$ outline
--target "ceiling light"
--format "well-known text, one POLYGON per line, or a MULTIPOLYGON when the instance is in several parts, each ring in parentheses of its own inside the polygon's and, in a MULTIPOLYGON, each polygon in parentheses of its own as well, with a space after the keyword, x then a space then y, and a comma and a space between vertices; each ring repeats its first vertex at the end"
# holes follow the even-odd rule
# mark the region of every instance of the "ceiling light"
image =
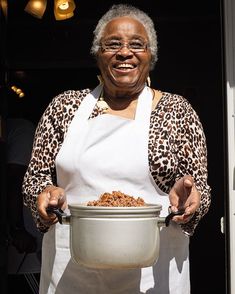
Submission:
POLYGON ((47 0, 30 0, 26 6, 24 10, 28 13, 40 19, 42 18, 46 9, 47 5, 47 0))
POLYGON ((54 0, 54 13, 56 20, 62 20, 70 18, 74 15, 73 11, 74 11, 76 6, 73 0, 54 0))
MULTIPOLYGON (((54 0, 54 13, 56 20, 62 20, 70 18, 74 15, 73 11, 74 11, 76 6, 74 2, 74 0, 54 0)), ((40 19, 42 18, 45 12, 47 5, 47 0, 29 0, 24 10, 31 15, 40 19)))
POLYGON ((8 5, 7 0, 0 0, 0 8, 1 8, 5 18, 7 18, 8 5))
POLYGON ((61 10, 65 10, 69 8, 69 3, 67 2, 60 4, 59 7, 61 10))

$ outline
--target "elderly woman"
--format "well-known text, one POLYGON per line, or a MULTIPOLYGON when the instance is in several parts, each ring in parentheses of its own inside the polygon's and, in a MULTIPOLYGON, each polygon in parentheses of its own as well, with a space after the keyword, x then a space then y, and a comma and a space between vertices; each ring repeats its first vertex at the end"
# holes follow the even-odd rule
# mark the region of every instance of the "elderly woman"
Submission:
POLYGON ((198 223, 208 210, 210 203, 210 188, 207 183, 207 154, 205 137, 199 118, 187 100, 181 96, 150 88, 149 73, 154 67, 157 57, 157 40, 153 22, 145 13, 134 7, 120 4, 112 7, 100 20, 94 32, 94 38, 91 52, 95 57, 101 74, 99 78, 100 84, 93 90, 67 91, 54 98, 43 115, 37 128, 31 161, 24 179, 23 188, 25 202, 31 209, 39 229, 44 232, 40 293, 101 294, 111 293, 130 294, 142 293, 175 294, 190 294, 189 261, 189 238, 193 233, 198 223), (92 201, 105 192, 109 192, 119 190, 129 195, 140 195, 146 203, 162 204, 161 216, 167 216, 169 207, 174 211, 184 208, 184 213, 173 217, 169 227, 162 229, 160 233, 160 255, 158 261, 154 266, 140 269, 119 269, 101 270, 93 269, 74 263, 71 259, 69 247, 69 226, 63 226, 57 223, 57 216, 47 213, 48 205, 65 209, 68 204, 92 201))

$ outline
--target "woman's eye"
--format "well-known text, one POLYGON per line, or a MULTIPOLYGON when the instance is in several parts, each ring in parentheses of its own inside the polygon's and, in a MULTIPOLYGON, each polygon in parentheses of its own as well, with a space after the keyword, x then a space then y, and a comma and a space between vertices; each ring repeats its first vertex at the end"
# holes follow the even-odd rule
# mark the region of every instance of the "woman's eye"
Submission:
POLYGON ((135 49, 143 48, 144 46, 144 44, 142 42, 138 41, 132 41, 134 42, 130 42, 129 47, 135 49))
POLYGON ((114 42, 110 42, 106 44, 106 47, 114 49, 119 48, 121 47, 121 43, 120 42, 112 41, 114 42))

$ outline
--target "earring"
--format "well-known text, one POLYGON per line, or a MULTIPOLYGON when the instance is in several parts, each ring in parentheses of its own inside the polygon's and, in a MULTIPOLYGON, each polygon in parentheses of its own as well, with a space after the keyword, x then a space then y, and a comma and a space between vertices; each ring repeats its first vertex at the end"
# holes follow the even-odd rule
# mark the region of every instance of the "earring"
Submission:
POLYGON ((103 79, 101 75, 97 75, 98 81, 99 79, 99 84, 103 84, 103 79))
POLYGON ((104 100, 103 95, 103 89, 102 91, 99 98, 97 102, 97 106, 100 112, 103 113, 107 113, 107 112, 109 108, 109 107, 106 101, 104 100))
POLYGON ((148 87, 152 86, 151 85, 151 80, 149 76, 148 75, 146 82, 148 87))

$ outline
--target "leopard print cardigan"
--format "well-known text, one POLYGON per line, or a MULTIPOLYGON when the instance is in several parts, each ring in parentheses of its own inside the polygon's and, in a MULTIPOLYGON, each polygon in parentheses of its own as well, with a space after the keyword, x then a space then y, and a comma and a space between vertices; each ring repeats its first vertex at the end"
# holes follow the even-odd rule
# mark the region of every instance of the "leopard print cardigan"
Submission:
MULTIPOLYGON (((156 107, 151 113, 148 150, 149 158, 149 165, 152 176, 159 188, 167 194, 176 181, 186 174, 190 174, 194 179, 196 187, 201 194, 201 204, 191 220, 186 224, 181 225, 182 229, 185 234, 192 235, 201 218, 206 214, 209 208, 211 200, 210 193, 211 189, 207 182, 207 156, 206 141, 203 129, 198 116, 189 103, 185 98, 179 95, 163 92, 162 97, 156 107)), ((48 185, 52 184, 56 185, 56 180, 55 159, 66 135, 69 126, 72 119, 82 100, 91 91, 88 89, 78 91, 70 90, 60 94, 53 99, 42 116, 37 126, 32 153, 31 160, 24 178, 22 189, 25 204, 30 208, 38 228, 41 232, 45 232, 49 229, 41 223, 37 213, 36 202, 37 195, 48 185)), ((101 114, 96 105, 89 119, 101 114)))

